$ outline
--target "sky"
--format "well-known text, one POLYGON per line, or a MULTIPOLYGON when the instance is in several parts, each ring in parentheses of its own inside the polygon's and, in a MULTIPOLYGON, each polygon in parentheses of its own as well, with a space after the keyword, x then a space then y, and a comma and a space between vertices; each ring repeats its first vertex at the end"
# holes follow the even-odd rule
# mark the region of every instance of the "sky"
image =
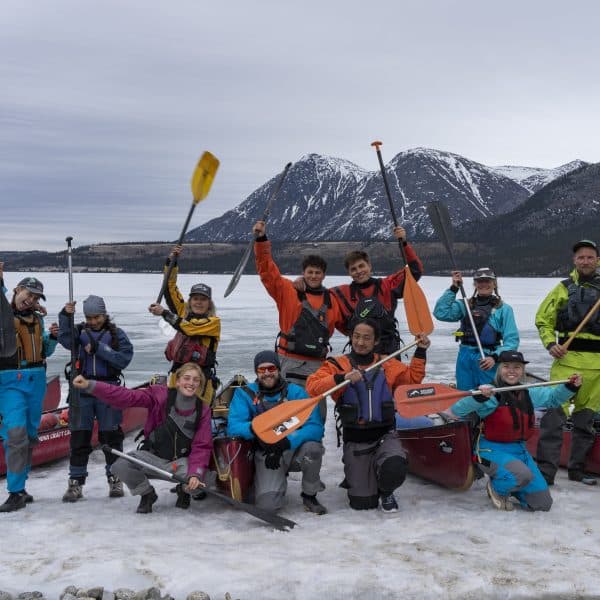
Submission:
POLYGON ((378 167, 370 142, 380 138, 386 162, 401 151, 420 146, 454 152, 488 165, 510 164, 552 168, 575 159, 598 162, 600 82, 595 75, 600 44, 596 29, 600 6, 591 0, 568 4, 557 0, 495 3, 472 0, 404 2, 385 1, 370 5, 354 0, 292 3, 269 0, 253 3, 236 0, 221 3, 186 0, 170 3, 153 1, 3 0, 0 17, 0 209, 2 230, 0 250, 63 250, 65 236, 73 235, 75 246, 98 242, 177 239, 191 204, 190 178, 199 156, 208 149, 222 161, 208 198, 197 207, 191 228, 229 211, 290 162, 312 152, 346 159, 372 171, 378 167))

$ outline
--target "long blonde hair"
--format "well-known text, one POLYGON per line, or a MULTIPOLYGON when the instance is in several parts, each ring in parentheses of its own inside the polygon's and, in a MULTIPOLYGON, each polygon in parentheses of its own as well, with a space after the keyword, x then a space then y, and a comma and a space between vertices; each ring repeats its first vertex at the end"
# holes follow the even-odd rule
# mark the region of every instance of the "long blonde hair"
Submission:
POLYGON ((200 378, 201 382, 199 388, 203 388, 206 383, 206 379, 201 367, 198 364, 190 362, 185 363, 176 370, 175 373, 176 380, 180 379, 186 372, 191 371, 196 371, 200 378))

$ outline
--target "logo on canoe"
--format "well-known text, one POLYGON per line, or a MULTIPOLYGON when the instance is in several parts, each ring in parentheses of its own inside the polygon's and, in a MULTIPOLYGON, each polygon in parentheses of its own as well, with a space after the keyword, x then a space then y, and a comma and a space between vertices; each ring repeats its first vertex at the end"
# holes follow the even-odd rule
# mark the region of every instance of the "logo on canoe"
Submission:
POLYGON ((407 390, 407 398, 415 398, 427 396, 431 396, 435 394, 435 388, 431 387, 426 388, 422 388, 407 390))

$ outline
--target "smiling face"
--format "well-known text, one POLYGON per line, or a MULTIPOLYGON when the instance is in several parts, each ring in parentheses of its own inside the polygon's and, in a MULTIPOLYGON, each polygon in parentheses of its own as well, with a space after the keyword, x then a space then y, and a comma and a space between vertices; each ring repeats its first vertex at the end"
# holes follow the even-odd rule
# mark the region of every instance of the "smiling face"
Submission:
POLYGON ((480 279, 475 279, 474 284, 477 294, 482 297, 494 295, 495 287, 495 280, 488 278, 482 278, 480 279))
POLYGON ((517 385, 524 377, 525 368, 523 364, 519 362, 508 362, 506 363, 500 363, 498 370, 498 374, 500 378, 509 385, 517 385))
POLYGON ((359 323, 354 328, 351 335, 351 342, 352 350, 357 354, 362 356, 370 354, 373 351, 377 341, 374 329, 369 325, 365 323, 359 323))
POLYGON ((204 314, 208 313, 210 305, 210 299, 206 296, 202 294, 192 294, 189 299, 189 304, 191 311, 195 314, 204 314))
POLYGON ((311 288, 319 288, 322 284, 325 277, 325 273, 322 269, 315 266, 309 266, 304 269, 303 274, 303 278, 308 286, 311 288))
POLYGON ((87 326, 94 331, 98 331, 102 328, 105 323, 107 319, 107 315, 103 314, 98 315, 85 315, 85 321, 87 326))
POLYGON ((14 300, 15 306, 18 311, 23 311, 28 310, 33 308, 40 299, 42 295, 34 294, 24 287, 16 287, 15 290, 14 300))
POLYGON ((278 382, 280 374, 279 369, 273 363, 265 362, 259 364, 256 369, 257 379, 261 386, 266 389, 272 389, 278 382))
POLYGON ((201 385, 203 381, 202 377, 198 369, 194 368, 190 368, 182 371, 177 377, 175 383, 175 387, 183 396, 190 397, 194 396, 201 385))
POLYGON ((348 273, 354 282, 358 284, 366 283, 371 276, 372 272, 372 268, 369 262, 363 259, 361 259, 351 263, 348 267, 348 273))
POLYGON ((593 275, 596 269, 598 260, 598 256, 595 250, 590 247, 580 247, 575 253, 573 257, 573 262, 579 274, 585 277, 593 275))

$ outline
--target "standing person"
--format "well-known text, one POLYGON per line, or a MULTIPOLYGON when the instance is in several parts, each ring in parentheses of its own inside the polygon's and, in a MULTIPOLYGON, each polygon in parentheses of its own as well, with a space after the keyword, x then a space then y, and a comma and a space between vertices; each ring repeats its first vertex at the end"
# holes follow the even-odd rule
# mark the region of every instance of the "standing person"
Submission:
MULTIPOLYGON (((379 323, 380 337, 375 351, 385 355, 393 352, 400 347, 400 337, 397 320, 395 316, 398 300, 403 298, 405 278, 405 269, 403 268, 393 274, 383 278, 376 278, 371 275, 373 269, 369 256, 364 250, 348 252, 344 264, 353 283, 337 286, 332 289, 339 302, 343 318, 338 328, 344 335, 348 335, 354 323, 367 317, 375 320, 379 323)), ((393 231, 395 237, 403 244, 409 268, 417 281, 423 273, 423 264, 410 244, 406 240, 404 227, 396 226, 393 231)))
POLYGON ((465 390, 476 389, 479 385, 492 383, 496 374, 498 355, 504 351, 516 351, 519 345, 519 336, 512 308, 502 300, 498 292, 496 275, 490 268, 481 267, 474 274, 474 294, 468 301, 485 358, 482 359, 464 302, 456 299, 456 295, 463 280, 461 271, 452 271, 452 284, 437 301, 433 313, 438 320, 446 322, 460 322, 459 330, 455 334, 460 345, 456 363, 456 381, 458 389, 465 390))
MULTIPOLYGON (((31 466, 31 450, 38 440, 37 435, 46 387, 45 359, 54 352, 59 325, 52 323, 48 332, 44 328, 43 316, 36 310, 40 299, 45 300, 43 283, 34 277, 25 277, 14 289, 10 307, 2 298, 3 305, 11 312, 16 336, 16 352, 10 356, 0 357, 0 435, 2 439, 7 467, 7 480, 8 498, 0 507, 0 512, 12 512, 23 508, 34 499, 24 488, 31 466)), ((4 285, 3 274, 4 263, 0 261, 0 286, 4 295, 7 290, 4 285)))
POLYGON ((254 492, 256 505, 271 511, 279 511, 284 505, 287 488, 287 476, 289 472, 302 472, 302 489, 301 496, 305 510, 321 515, 328 511, 317 499, 317 493, 323 489, 319 476, 324 448, 321 442, 324 433, 324 429, 318 406, 312 412, 306 423, 275 444, 265 444, 256 437, 252 429, 252 421, 254 417, 284 402, 302 399, 307 397, 305 389, 293 383, 288 383, 282 377, 279 355, 272 351, 261 351, 254 357, 254 369, 257 377, 255 382, 237 388, 230 404, 228 420, 228 436, 250 440, 256 440, 257 446, 254 456, 255 467, 254 492))
MULTIPOLYGON (((178 266, 177 261, 183 246, 176 245, 167 259, 165 270, 169 267, 171 261, 176 261, 169 278, 165 299, 169 309, 155 303, 149 305, 149 311, 156 316, 160 316, 176 330, 175 336, 168 344, 165 350, 165 357, 172 362, 170 373, 174 374, 179 367, 188 362, 192 362, 201 366, 205 376, 203 387, 198 390, 198 394, 206 404, 210 404, 218 384, 215 369, 217 363, 216 354, 221 332, 221 320, 216 314, 216 308, 212 298, 212 289, 204 283, 198 283, 192 286, 186 303, 177 285, 178 266)), ((170 384, 175 382, 172 374, 170 384)))
MULTIPOLYGON (((566 349, 563 345, 600 297, 600 275, 597 270, 598 260, 598 249, 596 243, 590 240, 582 240, 573 245, 573 269, 568 278, 560 282, 543 300, 537 312, 535 321, 541 341, 553 359, 550 375, 552 379, 561 378, 575 370, 583 375, 583 384, 572 401, 574 405, 571 418, 573 424, 570 456, 568 462, 568 479, 595 486, 598 480, 584 471, 586 457, 595 442, 594 419, 600 407, 600 317, 597 310, 566 349)), ((568 404, 547 411, 540 423, 541 430, 536 455, 539 467, 547 482, 552 486, 559 464, 562 441, 562 429, 567 419, 568 404)))
MULTIPOLYGON (((501 392, 494 394, 490 385, 478 386, 483 396, 470 396, 460 399, 449 411, 452 416, 466 417, 475 411, 482 420, 482 431, 475 448, 481 470, 489 476, 487 491, 492 503, 497 509, 511 511, 514 507, 509 496, 514 496, 524 509, 547 511, 552 507, 552 499, 546 481, 526 447, 526 440, 532 435, 535 422, 535 409, 542 407, 558 407, 576 393, 583 383, 580 374, 571 374, 569 384, 550 387, 501 392)), ((499 356, 495 383, 497 387, 514 386, 524 382, 526 362, 521 352, 504 351, 499 356)))
MULTIPOLYGON (((174 375, 174 386, 154 385, 141 389, 130 389, 94 380, 89 380, 80 375, 73 380, 75 386, 120 410, 127 407, 138 406, 148 408, 148 414, 144 429, 145 438, 140 449, 129 453, 129 455, 181 477, 187 477, 187 485, 178 484, 176 507, 184 509, 190 508, 190 493, 203 487, 212 449, 211 418, 210 409, 203 404, 197 394, 199 388, 205 385, 205 377, 200 366, 194 363, 187 363, 178 368, 174 375)), ((159 499, 149 479, 162 479, 155 472, 119 457, 112 466, 113 473, 126 484, 132 495, 140 495, 140 501, 136 512, 143 514, 151 513, 153 504, 159 499)))
MULTIPOLYGON (((91 294, 83 302, 84 322, 77 325, 74 335, 79 366, 78 371, 88 379, 107 382, 113 385, 120 385, 121 371, 130 364, 133 356, 133 347, 126 333, 114 324, 107 313, 104 298, 91 294)), ((70 458, 68 487, 62 498, 63 502, 75 502, 83 497, 83 490, 88 474, 87 465, 92 449, 91 441, 95 419, 98 423, 98 438, 100 443, 122 451, 124 434, 121 428, 122 418, 122 411, 113 408, 90 394, 81 393, 78 400, 79 404, 77 411, 69 409, 70 449, 70 458), (78 421, 74 420, 78 412, 78 421)), ((67 302, 59 314, 59 330, 58 341, 63 347, 70 351, 72 342, 71 317, 76 311, 76 302, 67 302)), ((111 467, 117 457, 108 451, 104 451, 106 463, 105 470, 109 491, 109 497, 120 497, 124 495, 122 482, 112 472, 111 467)))
POLYGON ((397 511, 399 507, 393 493, 404 481, 408 466, 404 449, 395 428, 394 388, 402 384, 420 383, 425 375, 426 351, 431 342, 425 335, 417 335, 418 345, 409 366, 395 360, 389 360, 379 367, 367 373, 366 369, 381 359, 381 355, 375 351, 379 341, 379 323, 373 319, 368 318, 354 323, 350 332, 351 352, 343 356, 331 357, 307 380, 307 392, 312 396, 324 393, 346 380, 351 382, 333 395, 342 428, 344 474, 350 507, 357 510, 377 508, 381 499, 381 510, 388 513, 397 511))
MULTIPOLYGON (((282 376, 288 381, 304 387, 308 376, 319 367, 329 351, 329 340, 341 318, 341 314, 337 301, 323 283, 326 274, 327 262, 319 255, 310 255, 303 258, 302 266, 303 291, 297 291, 293 282, 282 276, 271 255, 271 243, 267 240, 265 221, 259 221, 254 225, 253 232, 256 239, 254 246, 257 272, 264 287, 277 305, 280 331, 276 343, 276 350, 279 355, 282 376)), ((320 408, 323 421, 325 421, 327 411, 326 402, 322 401, 320 408)))

